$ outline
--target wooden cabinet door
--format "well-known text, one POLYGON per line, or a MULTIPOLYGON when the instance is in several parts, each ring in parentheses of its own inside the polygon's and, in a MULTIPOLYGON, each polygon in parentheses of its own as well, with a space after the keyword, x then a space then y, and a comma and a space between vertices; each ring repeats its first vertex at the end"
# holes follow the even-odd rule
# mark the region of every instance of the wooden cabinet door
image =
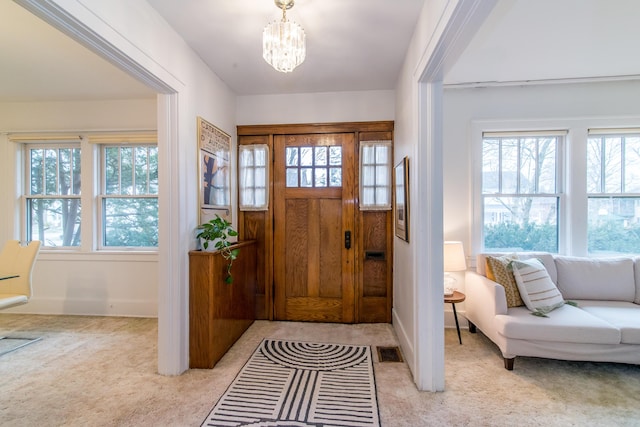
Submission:
POLYGON ((356 189, 355 176, 355 146, 353 133, 328 134, 274 135, 274 276, 275 320, 315 321, 353 323, 355 319, 355 238, 354 234, 356 189))

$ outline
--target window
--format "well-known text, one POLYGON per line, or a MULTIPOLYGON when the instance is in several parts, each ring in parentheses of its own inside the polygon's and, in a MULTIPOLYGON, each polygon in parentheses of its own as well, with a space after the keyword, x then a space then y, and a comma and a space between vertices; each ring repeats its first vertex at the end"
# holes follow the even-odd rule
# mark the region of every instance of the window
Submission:
POLYGON ((292 187, 315 188, 338 187, 342 186, 342 146, 304 146, 302 147, 287 147, 285 152, 286 160, 286 187, 292 187))
POLYGON ((387 210, 391 209, 391 172, 392 160, 391 141, 369 141, 360 143, 360 210, 387 210))
POLYGON ((633 130, 590 130, 587 145, 588 240, 588 252, 593 255, 623 253, 623 254, 640 253, 640 129, 633 130))
POLYGON ((240 210, 268 210, 268 166, 269 152, 267 144, 258 144, 254 145, 239 145, 239 181, 240 195, 239 206, 240 210))
POLYGON ((539 251, 558 252, 558 224, 561 187, 559 178, 560 158, 564 132, 518 132, 516 133, 484 133, 482 145, 482 190, 483 246, 486 251, 508 252, 513 251, 539 251))
POLYGON ((101 149, 103 178, 100 198, 101 214, 101 246, 106 247, 158 247, 158 153, 156 145, 103 145, 101 149))
POLYGON ((39 240, 43 242, 43 246, 54 247, 72 247, 81 245, 80 225, 81 207, 81 149, 79 144, 58 145, 52 146, 40 144, 36 145, 28 145, 26 150, 27 190, 25 195, 26 205, 26 240, 39 240))
POLYGON ((28 240, 41 240, 43 249, 62 249, 69 251, 88 253, 103 249, 114 250, 156 250, 158 243, 158 154, 155 132, 134 132, 122 134, 111 132, 83 134, 11 134, 10 141, 21 145, 24 168, 20 170, 24 218, 21 238, 28 240))

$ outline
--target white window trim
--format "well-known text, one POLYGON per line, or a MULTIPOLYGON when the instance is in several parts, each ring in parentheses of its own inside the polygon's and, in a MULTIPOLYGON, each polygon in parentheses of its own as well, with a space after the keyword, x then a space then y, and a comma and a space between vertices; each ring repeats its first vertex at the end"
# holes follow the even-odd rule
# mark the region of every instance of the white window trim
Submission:
POLYGON ((20 178, 16 179, 15 193, 20 203, 14 204, 14 208, 17 213, 16 218, 19 223, 21 239, 26 240, 26 202, 25 193, 28 189, 26 181, 26 145, 42 144, 55 146, 59 144, 80 142, 82 188, 80 197, 83 208, 81 212, 81 244, 77 247, 42 247, 40 256, 44 259, 59 259, 50 257, 59 255, 67 258, 73 255, 82 256, 82 260, 116 258, 121 254, 130 254, 135 253, 142 260, 157 260, 158 248, 145 247, 141 248, 112 248, 98 249, 100 208, 98 202, 101 169, 99 163, 99 144, 157 144, 157 132, 150 130, 101 132, 68 131, 47 133, 37 132, 18 132, 6 134, 7 141, 16 147, 15 152, 18 166, 13 175, 20 178))
POLYGON ((564 255, 587 256, 587 197, 585 176, 587 167, 586 148, 589 129, 605 129, 610 133, 612 129, 636 129, 640 123, 640 116, 627 116, 623 117, 572 117, 552 119, 526 120, 471 120, 469 138, 472 170, 470 187, 472 204, 471 211, 470 245, 473 255, 482 252, 482 232, 483 228, 482 207, 482 147, 483 133, 492 132, 515 132, 519 130, 542 131, 549 129, 566 129, 565 150, 562 160, 563 174, 561 178, 564 186, 560 199, 560 211, 566 213, 558 217, 559 237, 558 253, 564 255))

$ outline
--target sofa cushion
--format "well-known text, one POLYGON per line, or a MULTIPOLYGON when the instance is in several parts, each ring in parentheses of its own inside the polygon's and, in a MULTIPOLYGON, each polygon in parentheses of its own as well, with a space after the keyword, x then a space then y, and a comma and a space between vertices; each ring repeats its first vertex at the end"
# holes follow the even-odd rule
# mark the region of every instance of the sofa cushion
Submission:
POLYGON ((521 297, 528 309, 532 311, 535 315, 543 316, 555 309, 565 304, 563 297, 549 276, 545 267, 538 259, 530 259, 528 260, 514 260, 510 263, 521 297))
POLYGON ((509 263, 514 259, 512 255, 506 255, 501 257, 487 256, 486 259, 487 263, 486 270, 488 278, 498 283, 504 287, 507 303, 507 307, 516 307, 524 305, 524 303, 520 295, 516 281, 512 271, 508 267, 509 263))
POLYGON ((621 343, 626 344, 640 344, 640 306, 636 304, 622 301, 586 301, 578 301, 581 308, 587 312, 607 322, 621 330, 621 343))
POLYGON ((563 256, 556 256, 555 261, 558 275, 557 286, 565 299, 602 300, 633 302, 636 296, 634 276, 634 261, 630 258, 595 259, 563 256))
POLYGON ((506 315, 497 315, 495 319, 497 332, 508 338, 536 341, 545 341, 575 343, 606 344, 620 344, 621 334, 619 329, 607 322, 580 308, 566 304, 551 312, 545 317, 532 316, 530 311, 525 307, 519 307, 509 308, 506 315))
POLYGON ((513 253, 509 255, 504 253, 479 253, 476 257, 476 272, 481 275, 489 278, 487 270, 487 263, 486 259, 488 256, 499 257, 505 256, 520 259, 528 259, 535 258, 540 260, 546 268, 549 275, 554 283, 557 283, 557 273, 553 254, 546 252, 520 252, 516 253, 513 253))

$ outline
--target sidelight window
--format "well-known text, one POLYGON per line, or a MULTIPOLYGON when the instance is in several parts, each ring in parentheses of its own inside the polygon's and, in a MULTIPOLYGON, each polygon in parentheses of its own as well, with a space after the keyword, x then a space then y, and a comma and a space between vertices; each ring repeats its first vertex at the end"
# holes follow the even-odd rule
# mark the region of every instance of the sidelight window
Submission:
POLYGON ((268 178, 269 150, 267 144, 257 144, 253 145, 239 145, 239 186, 240 190, 239 205, 240 210, 267 210, 269 197, 268 186, 268 178))
POLYGON ((391 210, 391 181, 392 158, 391 141, 368 141, 360 143, 360 210, 391 210))

